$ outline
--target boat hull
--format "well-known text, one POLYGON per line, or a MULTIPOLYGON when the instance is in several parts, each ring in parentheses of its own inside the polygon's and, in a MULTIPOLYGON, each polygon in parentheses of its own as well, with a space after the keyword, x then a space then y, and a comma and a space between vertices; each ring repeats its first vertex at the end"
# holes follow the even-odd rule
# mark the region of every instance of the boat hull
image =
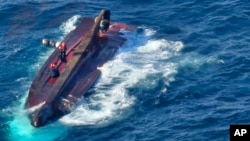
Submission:
POLYGON ((41 68, 35 77, 31 85, 25 107, 28 108, 38 107, 28 115, 33 126, 38 127, 43 126, 50 122, 55 120, 66 114, 70 113, 74 107, 94 84, 101 74, 101 71, 97 69, 113 57, 119 47, 123 45, 126 39, 121 36, 120 29, 127 29, 131 31, 132 27, 124 24, 116 23, 111 23, 108 31, 105 36, 100 36, 99 31, 99 25, 102 15, 106 12, 103 10, 96 21, 89 18, 83 18, 77 28, 68 34, 63 41, 66 43, 67 48, 65 61, 59 58, 59 52, 57 48, 55 50, 41 68), (52 63, 56 63, 61 76, 55 78, 50 76, 50 71, 49 65, 52 63))

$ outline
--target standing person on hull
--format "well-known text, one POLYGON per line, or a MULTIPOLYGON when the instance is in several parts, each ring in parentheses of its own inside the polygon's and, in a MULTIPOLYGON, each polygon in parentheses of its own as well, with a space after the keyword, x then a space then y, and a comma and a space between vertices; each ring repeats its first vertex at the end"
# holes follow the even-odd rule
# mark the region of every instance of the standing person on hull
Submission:
POLYGON ((59 58, 62 60, 60 61, 66 62, 66 52, 67 48, 66 47, 66 43, 64 42, 62 42, 59 46, 58 48, 60 53, 59 58))

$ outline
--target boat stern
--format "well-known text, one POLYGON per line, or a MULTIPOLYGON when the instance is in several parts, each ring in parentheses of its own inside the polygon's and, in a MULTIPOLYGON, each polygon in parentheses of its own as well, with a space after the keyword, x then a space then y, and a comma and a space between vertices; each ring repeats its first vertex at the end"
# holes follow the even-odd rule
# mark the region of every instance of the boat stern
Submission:
POLYGON ((37 109, 30 114, 31 124, 32 126, 37 127, 41 127, 47 124, 48 122, 48 121, 52 120, 53 114, 54 113, 51 105, 46 104, 44 105, 38 109, 37 109))

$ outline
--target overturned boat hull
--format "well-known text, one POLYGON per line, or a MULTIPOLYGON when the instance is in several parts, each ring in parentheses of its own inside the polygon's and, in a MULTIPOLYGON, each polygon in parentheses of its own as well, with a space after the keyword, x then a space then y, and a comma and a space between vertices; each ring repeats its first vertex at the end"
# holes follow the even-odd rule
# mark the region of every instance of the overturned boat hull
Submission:
POLYGON ((65 60, 60 59, 58 50, 56 49, 41 68, 35 77, 31 85, 27 100, 25 106, 27 108, 31 108, 35 106, 40 105, 38 108, 30 113, 29 117, 33 126, 38 127, 46 125, 49 121, 53 121, 70 112, 76 103, 79 102, 86 93, 97 80, 101 73, 98 68, 113 57, 119 47, 123 45, 126 39, 121 36, 120 29, 126 29, 131 30, 133 27, 118 23, 111 23, 108 31, 105 36, 99 36, 99 25, 102 17, 107 11, 103 9, 95 21, 90 18, 83 18, 77 28, 68 34, 63 41, 65 42, 67 47, 65 60), (50 70, 49 65, 55 62, 60 73, 59 77, 54 78, 50 76, 50 70))

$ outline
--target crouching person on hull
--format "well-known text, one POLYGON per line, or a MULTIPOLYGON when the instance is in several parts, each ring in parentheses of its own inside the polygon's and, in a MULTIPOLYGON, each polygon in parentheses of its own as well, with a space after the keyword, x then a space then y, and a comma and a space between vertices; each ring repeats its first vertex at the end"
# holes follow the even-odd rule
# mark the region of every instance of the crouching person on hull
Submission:
POLYGON ((55 63, 51 63, 49 67, 50 69, 50 77, 55 78, 59 77, 60 73, 55 63))
POLYGON ((106 10, 104 14, 100 23, 100 34, 103 35, 106 31, 107 33, 108 28, 109 30, 110 20, 110 11, 108 10, 106 10))
POLYGON ((109 23, 110 25, 109 20, 103 19, 102 19, 100 23, 100 31, 103 35, 106 31, 107 33, 107 31, 109 27, 109 23))

